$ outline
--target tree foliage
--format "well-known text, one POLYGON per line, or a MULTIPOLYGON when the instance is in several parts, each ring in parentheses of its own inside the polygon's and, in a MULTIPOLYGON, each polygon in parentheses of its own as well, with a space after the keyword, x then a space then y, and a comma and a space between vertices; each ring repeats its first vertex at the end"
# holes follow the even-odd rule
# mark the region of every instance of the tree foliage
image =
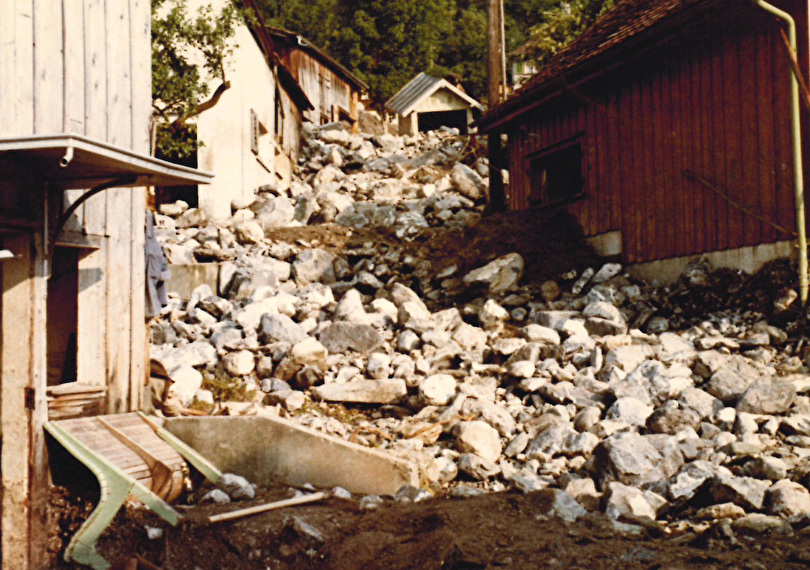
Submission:
MULTIPOLYGON (((274 25, 300 33, 329 52, 371 86, 374 100, 380 105, 421 71, 456 79, 473 97, 484 98, 486 93, 486 0, 259 0, 265 17, 274 25)), ((530 41, 531 54, 545 60, 592 22, 614 0, 504 0, 507 52, 530 41)))
POLYGON ((229 1, 222 10, 215 10, 209 5, 190 15, 186 0, 151 0, 152 58, 152 106, 155 131, 154 149, 161 155, 183 157, 194 151, 196 142, 180 135, 185 130, 187 121, 215 105, 222 93, 230 87, 227 77, 227 60, 235 48, 233 40, 237 24, 245 15, 229 1))
POLYGON ((543 12, 543 22, 530 28, 528 40, 523 51, 524 55, 541 64, 546 61, 574 39, 586 28, 592 24, 600 15, 614 5, 614 0, 575 0, 569 3, 565 2, 556 9, 543 12))

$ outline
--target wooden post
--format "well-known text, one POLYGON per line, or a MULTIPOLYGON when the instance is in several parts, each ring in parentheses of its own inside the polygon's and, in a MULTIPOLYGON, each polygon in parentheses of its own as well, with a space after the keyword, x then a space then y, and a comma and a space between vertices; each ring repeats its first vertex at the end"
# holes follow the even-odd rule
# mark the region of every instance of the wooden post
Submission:
POLYGON ((47 464, 43 425, 47 419, 46 386, 46 306, 45 249, 42 233, 5 237, 3 246, 19 257, 4 263, 2 298, 2 382, 0 386, 0 422, 2 426, 3 446, 0 462, 2 474, 2 568, 45 568, 46 541, 45 520, 47 504, 47 464))
POLYGON ((499 101, 500 83, 500 29, 499 0, 487 0, 487 61, 488 83, 488 101, 490 109, 496 105, 499 101))

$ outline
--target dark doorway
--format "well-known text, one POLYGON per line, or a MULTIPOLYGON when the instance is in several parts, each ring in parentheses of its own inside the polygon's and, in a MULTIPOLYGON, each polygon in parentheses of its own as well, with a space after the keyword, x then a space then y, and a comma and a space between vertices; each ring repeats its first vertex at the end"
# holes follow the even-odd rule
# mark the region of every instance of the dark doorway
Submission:
POLYGON ((468 134, 467 114, 467 110, 456 110, 452 111, 443 111, 419 113, 418 118, 418 130, 421 132, 436 130, 443 126, 459 129, 460 133, 464 135, 468 134))
POLYGON ((77 248, 56 247, 52 259, 52 276, 48 282, 47 301, 47 385, 52 386, 77 380, 77 343, 78 321, 78 266, 81 250, 77 248))

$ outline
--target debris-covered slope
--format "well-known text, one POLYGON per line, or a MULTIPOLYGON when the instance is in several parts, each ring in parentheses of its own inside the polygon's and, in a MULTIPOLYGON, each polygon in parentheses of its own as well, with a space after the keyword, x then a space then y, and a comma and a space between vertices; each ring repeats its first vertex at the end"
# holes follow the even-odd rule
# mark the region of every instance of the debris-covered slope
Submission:
POLYGON ((288 189, 264 188, 253 198, 234 205, 230 220, 206 221, 200 211, 175 204, 163 207, 158 229, 171 263, 220 262, 217 287, 201 286, 187 299, 174 298, 152 331, 152 354, 173 381, 165 413, 191 408, 213 413, 226 409, 218 400, 235 393, 259 406, 275 406, 279 413, 324 432, 413 458, 421 464, 424 489, 461 495, 484 491, 549 489, 576 517, 598 510, 614 521, 646 519, 705 526, 707 521, 739 519, 741 527, 785 532, 800 528, 810 509, 807 475, 810 471, 810 376, 803 360, 804 344, 788 264, 775 264, 755 279, 691 264, 676 286, 658 288, 630 279, 619 264, 600 262, 581 242, 575 224, 559 212, 485 215, 486 161, 476 158, 470 142, 447 131, 409 137, 351 135, 338 126, 312 132, 296 181, 288 189))

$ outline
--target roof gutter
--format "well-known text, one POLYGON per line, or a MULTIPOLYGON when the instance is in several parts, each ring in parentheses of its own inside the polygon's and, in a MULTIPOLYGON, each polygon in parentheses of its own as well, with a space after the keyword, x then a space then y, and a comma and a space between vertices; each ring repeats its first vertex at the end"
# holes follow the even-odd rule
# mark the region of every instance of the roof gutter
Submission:
MULTIPOLYGON (((797 230, 800 294, 802 306, 806 306, 808 298, 808 261, 805 217, 804 188, 799 93, 798 79, 796 75, 796 70, 791 67, 791 108, 790 106, 793 149, 794 173, 794 195, 797 230)), ((751 0, 759 7, 785 22, 788 27, 790 48, 795 55, 797 52, 796 26, 794 20, 789 14, 762 0, 751 0)))

